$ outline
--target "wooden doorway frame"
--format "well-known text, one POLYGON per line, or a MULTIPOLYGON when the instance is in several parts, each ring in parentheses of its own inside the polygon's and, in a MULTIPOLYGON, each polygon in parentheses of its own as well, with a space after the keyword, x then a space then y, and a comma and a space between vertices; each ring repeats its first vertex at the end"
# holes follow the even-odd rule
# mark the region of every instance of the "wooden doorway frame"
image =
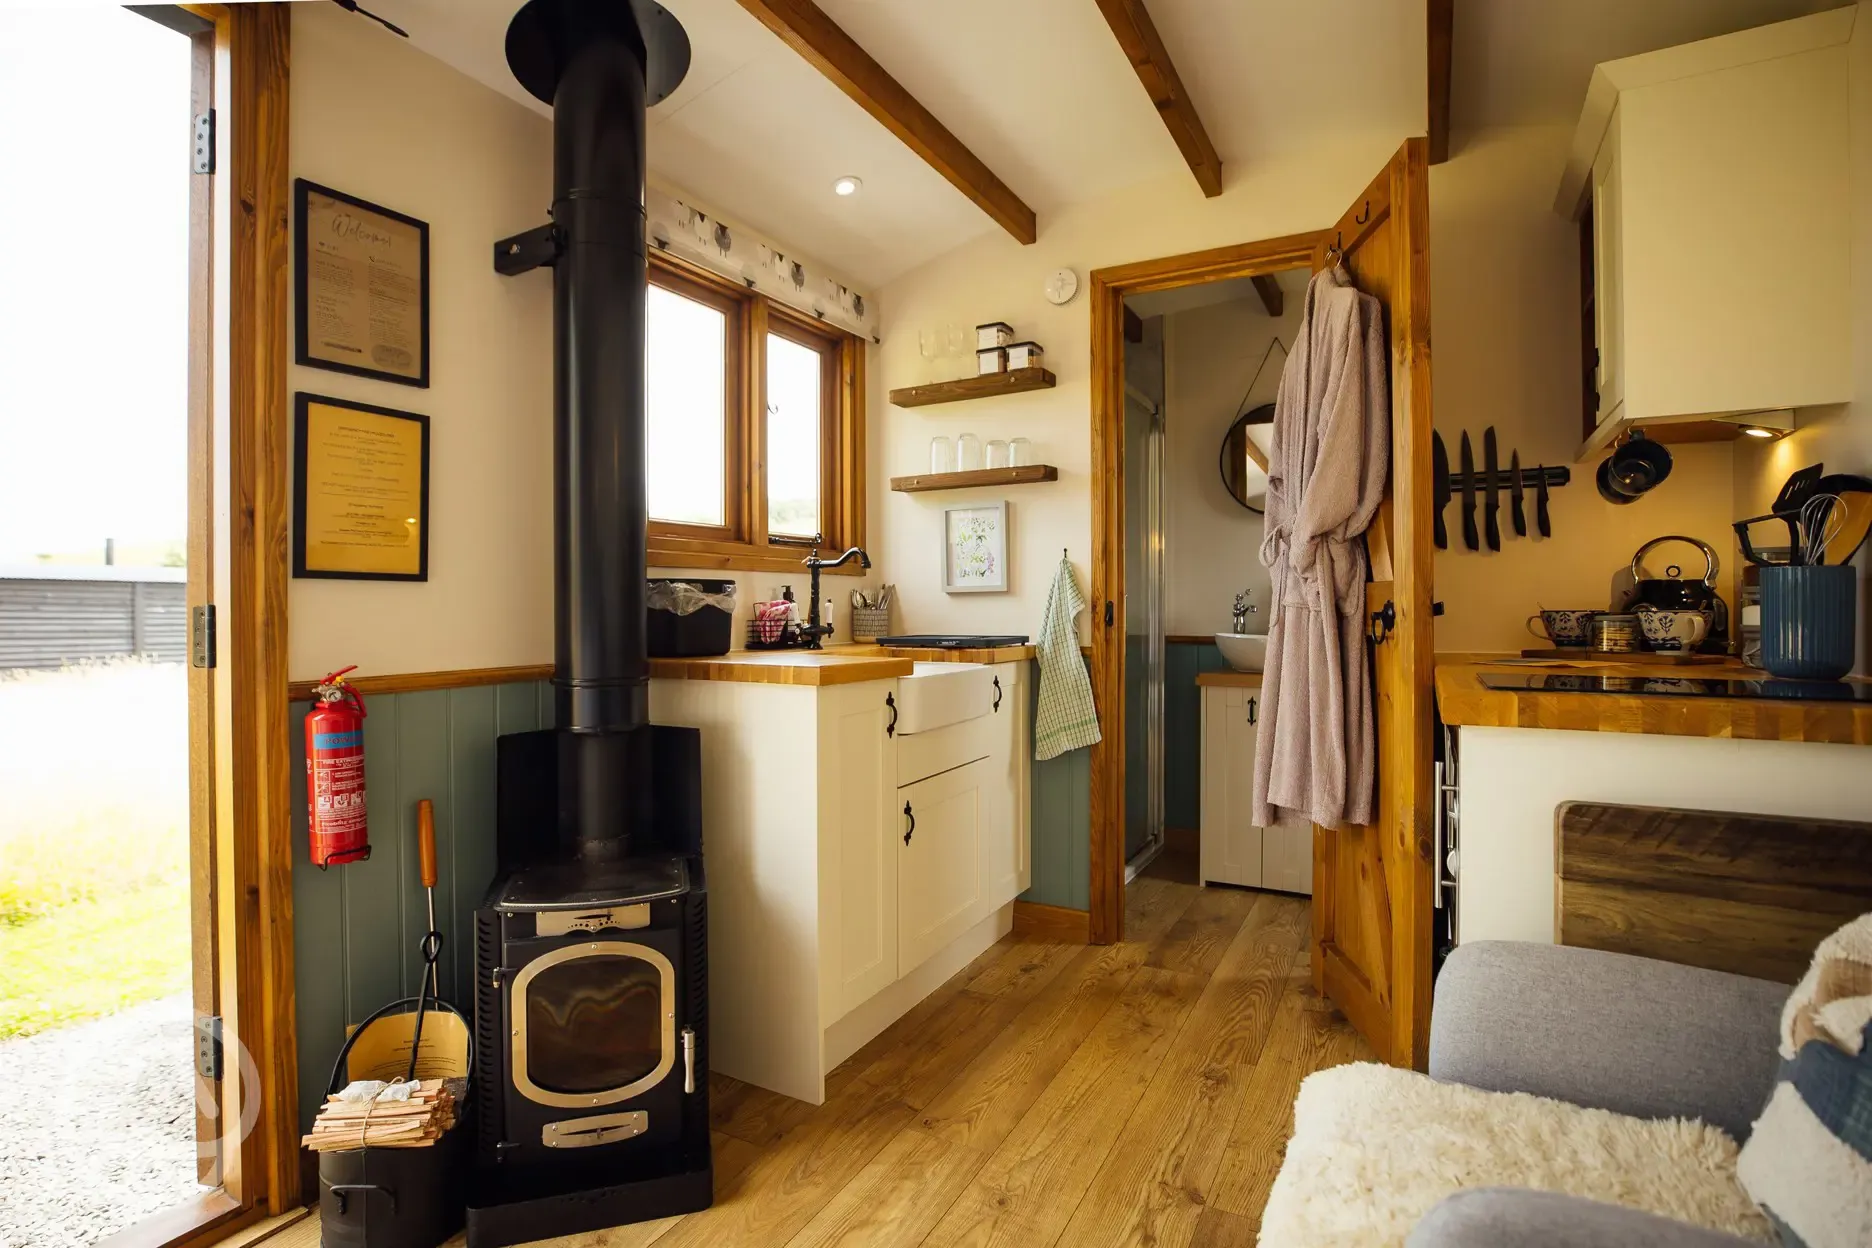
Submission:
MULTIPOLYGON (((1315 231, 1093 270, 1090 287, 1091 351, 1092 604, 1094 615, 1090 679, 1102 724, 1124 725, 1124 637, 1116 621, 1123 618, 1124 588, 1124 298, 1184 286, 1312 267, 1332 231, 1315 231)), ((1115 943, 1123 938, 1125 853, 1124 848, 1125 740, 1120 730, 1091 747, 1089 928, 1091 943, 1115 943)))

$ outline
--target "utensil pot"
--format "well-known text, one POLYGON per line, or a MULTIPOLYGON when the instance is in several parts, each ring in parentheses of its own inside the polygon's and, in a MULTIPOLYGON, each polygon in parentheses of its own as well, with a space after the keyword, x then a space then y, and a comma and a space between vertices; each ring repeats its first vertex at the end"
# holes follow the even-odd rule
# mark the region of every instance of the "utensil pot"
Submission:
POLYGON ((1832 680, 1845 676, 1853 667, 1857 574, 1852 565, 1795 566, 1765 566, 1760 569, 1762 666, 1774 675, 1789 679, 1832 680))

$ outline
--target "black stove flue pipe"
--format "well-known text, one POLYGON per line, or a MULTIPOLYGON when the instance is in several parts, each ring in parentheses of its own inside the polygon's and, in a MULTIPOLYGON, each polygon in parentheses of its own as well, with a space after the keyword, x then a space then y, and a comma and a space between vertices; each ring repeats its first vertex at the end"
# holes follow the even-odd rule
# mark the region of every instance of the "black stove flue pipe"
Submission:
POLYGON ((496 269, 511 274, 549 263, 554 269, 555 433, 555 645, 560 834, 585 859, 608 860, 629 854, 633 835, 649 821, 651 789, 646 641, 645 320, 647 285, 644 206, 646 109, 674 89, 688 69, 689 42, 679 22, 651 0, 531 0, 513 18, 505 38, 508 63, 523 88, 554 107, 554 183, 550 225, 496 244, 496 269))

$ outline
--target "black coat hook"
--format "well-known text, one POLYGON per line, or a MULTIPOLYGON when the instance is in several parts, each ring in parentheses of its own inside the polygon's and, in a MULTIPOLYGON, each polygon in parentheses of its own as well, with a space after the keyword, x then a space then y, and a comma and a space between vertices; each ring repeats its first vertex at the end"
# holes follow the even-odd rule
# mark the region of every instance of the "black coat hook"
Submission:
POLYGON ((1355 224, 1363 224, 1370 219, 1370 204, 1368 199, 1365 200, 1362 208, 1361 215, 1355 217, 1355 224))

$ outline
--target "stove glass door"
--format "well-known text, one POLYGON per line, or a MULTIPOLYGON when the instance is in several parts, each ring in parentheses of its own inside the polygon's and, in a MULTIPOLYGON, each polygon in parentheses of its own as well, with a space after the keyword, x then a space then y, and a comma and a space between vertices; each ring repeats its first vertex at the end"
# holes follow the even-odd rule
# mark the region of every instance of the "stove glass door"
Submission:
POLYGON ((676 1057, 674 968, 662 952, 631 942, 598 940, 555 950, 527 963, 513 981, 513 1076, 517 1090, 535 1102, 558 1107, 582 1107, 615 1103, 655 1086, 672 1068, 676 1057))

